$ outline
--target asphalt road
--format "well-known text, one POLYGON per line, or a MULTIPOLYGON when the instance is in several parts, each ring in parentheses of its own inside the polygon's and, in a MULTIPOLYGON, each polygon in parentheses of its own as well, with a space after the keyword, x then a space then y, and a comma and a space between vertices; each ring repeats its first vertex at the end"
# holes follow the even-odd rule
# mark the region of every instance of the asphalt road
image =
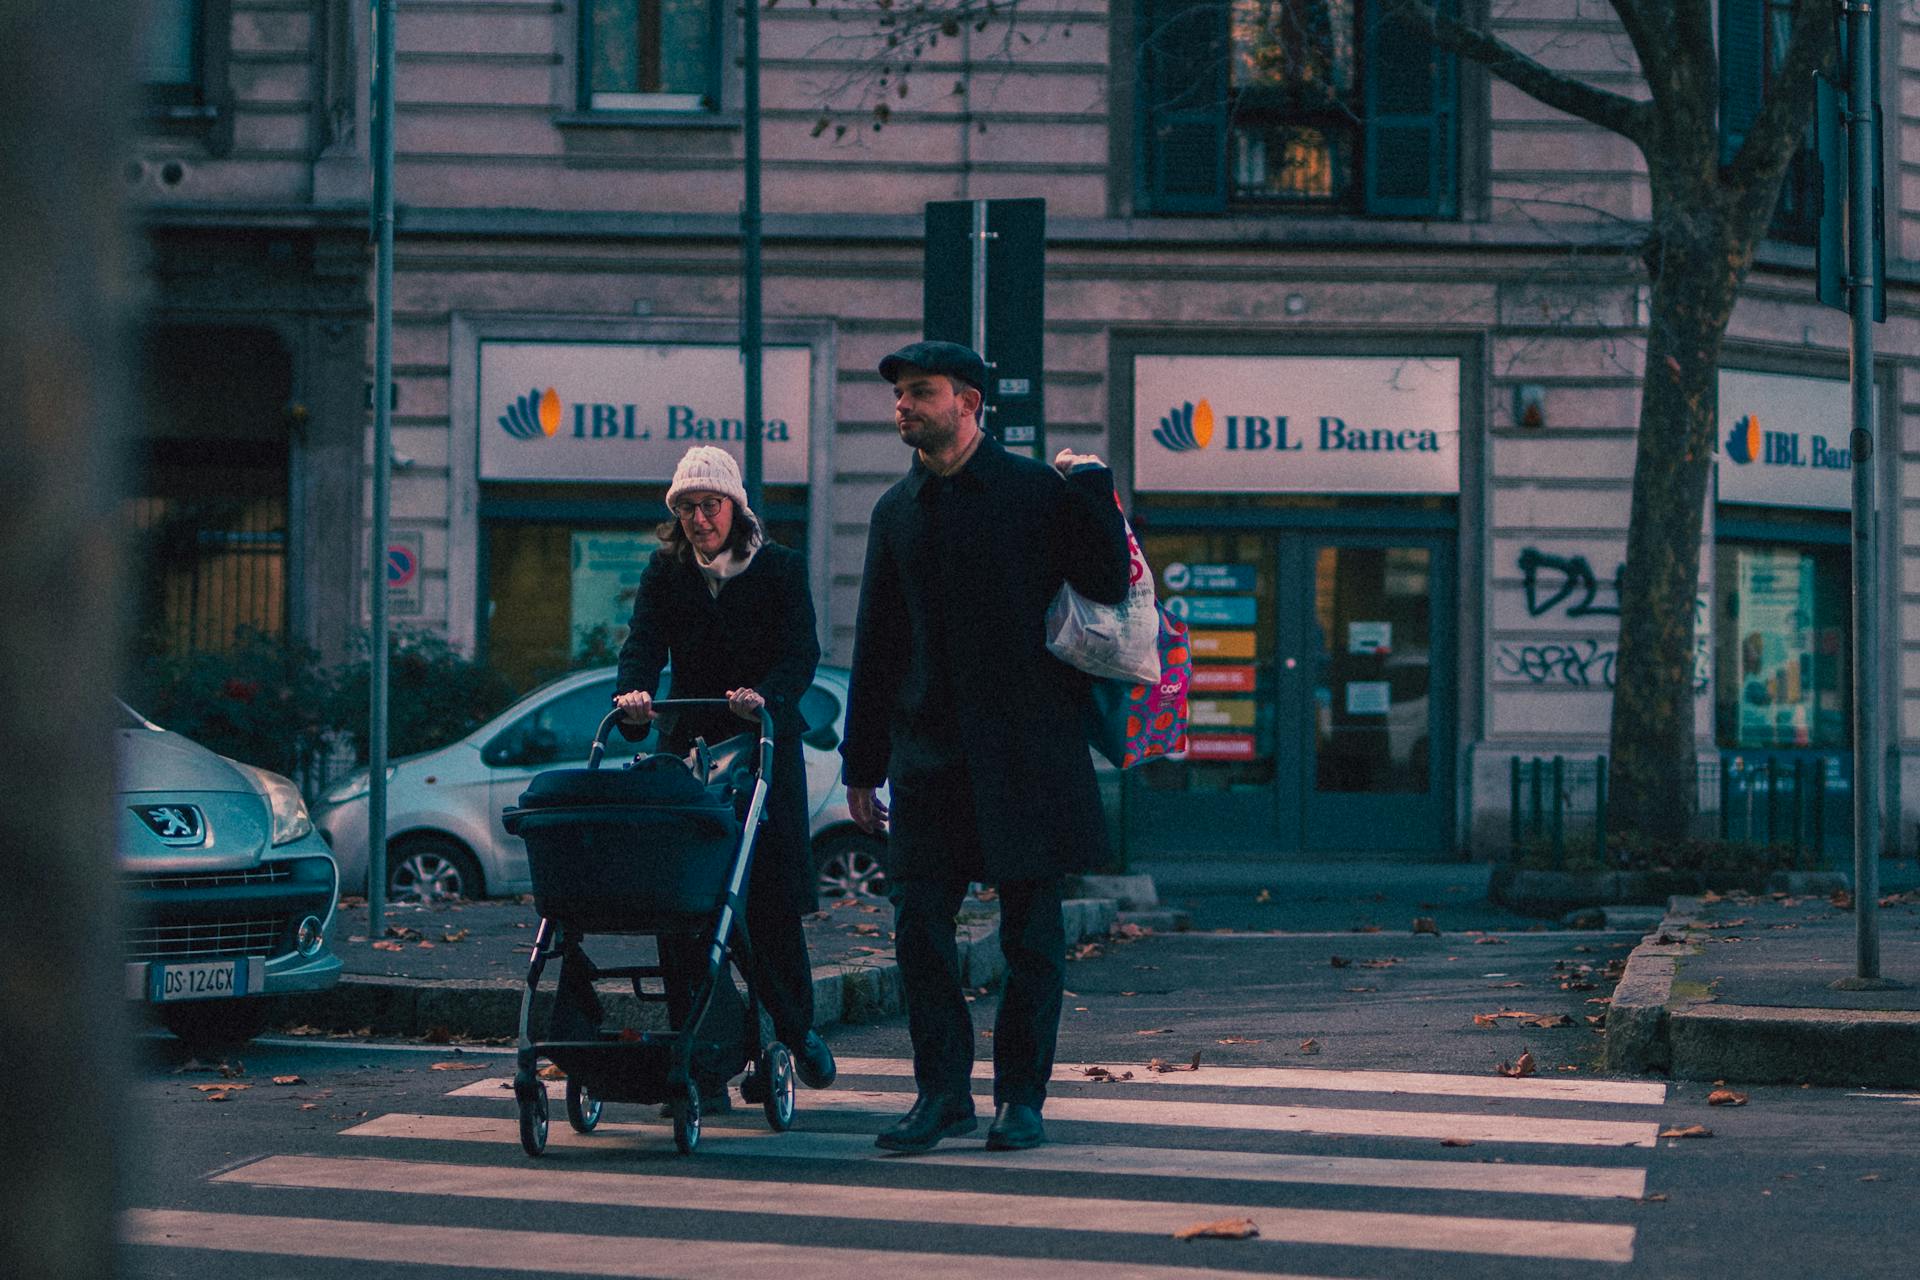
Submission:
MULTIPOLYGON (((1074 961, 1048 1122, 1053 1144, 1034 1152, 987 1155, 976 1137, 946 1143, 931 1157, 878 1157, 869 1138, 912 1100, 903 1023, 839 1029, 830 1037, 846 1068, 834 1090, 802 1094, 795 1132, 772 1136, 754 1107, 708 1123, 700 1152, 680 1158, 652 1109, 610 1104, 596 1134, 572 1135, 556 1106, 548 1155, 532 1162, 518 1149, 505 1055, 480 1050, 285 1041, 252 1045, 229 1078, 184 1064, 173 1041, 142 1039, 130 1148, 145 1159, 127 1192, 128 1275, 230 1278, 554 1276, 845 1277, 885 1269, 925 1275, 1184 1277, 1233 1272, 1335 1277, 1908 1276, 1920 1236, 1915 1099, 1831 1089, 1752 1089, 1745 1107, 1709 1107, 1706 1086, 1605 1080, 1592 1070, 1600 1038, 1584 1023, 1630 937, 1602 934, 1417 935, 1397 933, 1149 936, 1074 961), (1173 1239, 1182 1226, 1244 1217, 1259 1229, 1252 1239, 1173 1239), (1537 1074, 1510 1082, 1493 1069, 1529 1050, 1537 1074), (1712 1137, 1659 1140, 1658 1132, 1696 1124, 1712 1137), (1100 1083, 1087 1064, 1122 1078, 1100 1083)), ((975 1017, 987 1029, 993 1004, 982 996, 975 1017)))

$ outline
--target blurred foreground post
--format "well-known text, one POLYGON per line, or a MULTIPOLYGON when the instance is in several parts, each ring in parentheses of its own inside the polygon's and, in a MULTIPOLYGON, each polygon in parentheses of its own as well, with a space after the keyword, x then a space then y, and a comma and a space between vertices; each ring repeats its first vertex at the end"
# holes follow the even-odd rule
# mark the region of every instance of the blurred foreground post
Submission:
POLYGON ((113 707, 119 640, 117 472, 129 431, 129 239, 121 205, 122 138, 133 111, 135 9, 125 0, 91 0, 84 4, 0 4, 0 353, 0 386, 6 392, 5 461, 0 470, 0 836, 8 882, 0 898, 0 1037, 13 1080, 0 1094, 0 1128, 8 1151, 0 1169, 0 1277, 98 1280, 116 1273, 113 1219, 125 1047, 118 893, 111 814, 113 707))

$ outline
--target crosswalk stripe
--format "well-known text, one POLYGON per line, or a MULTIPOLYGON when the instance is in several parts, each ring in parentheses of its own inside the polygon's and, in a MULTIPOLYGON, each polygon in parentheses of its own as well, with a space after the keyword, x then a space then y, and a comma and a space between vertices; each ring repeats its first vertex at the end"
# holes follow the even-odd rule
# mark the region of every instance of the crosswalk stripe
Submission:
MULTIPOLYGON (((1237 1151, 1177 1150, 1094 1144, 1053 1145, 1017 1152, 987 1152, 978 1138, 951 1140, 931 1152, 911 1157, 914 1163, 978 1168, 1227 1180, 1245 1183, 1305 1184, 1596 1198, 1637 1198, 1645 1194, 1646 1170, 1550 1164, 1494 1164, 1463 1160, 1317 1156, 1237 1151)), ((895 1161, 904 1157, 876 1149, 869 1135, 796 1131, 778 1135, 758 1126, 735 1129, 708 1124, 703 1130, 701 1152, 708 1156, 853 1161, 895 1161)), ((517 1121, 510 1118, 396 1113, 377 1116, 344 1131, 345 1136, 375 1138, 518 1145, 517 1121)), ((603 1121, 592 1135, 577 1135, 563 1123, 550 1126, 550 1149, 629 1147, 665 1143, 667 1125, 603 1121)))
MULTIPOLYGON (((177 1210, 135 1209, 122 1214, 122 1240, 128 1244, 486 1271, 574 1274, 653 1280, 760 1280, 776 1274, 783 1280, 843 1280, 867 1267, 930 1276, 978 1267, 981 1255, 855 1249, 773 1243, 694 1240, 639 1236, 610 1236, 177 1210)), ((990 1268, 997 1280, 1138 1280, 1245 1280, 1246 1272, 1130 1263, 1122 1269, 1107 1261, 994 1256, 990 1268)), ((1315 1280, 1290 1274, 1270 1280, 1315 1280)))
MULTIPOLYGON (((1662 1082, 1612 1081, 1532 1077, 1515 1078, 1432 1073, 1291 1068, 1202 1067, 1199 1071, 1152 1072, 1136 1064, 1055 1064, 1054 1082, 1084 1081, 1089 1067, 1116 1073, 1131 1071, 1136 1082, 1168 1085, 1456 1096, 1659 1106, 1666 1102, 1667 1086, 1662 1082)), ((838 1065, 841 1076, 911 1077, 913 1064, 906 1058, 840 1058, 838 1065)), ((991 1081, 993 1069, 988 1061, 975 1064, 974 1080, 991 1081)))
POLYGON ((745 1213, 864 1221, 1167 1236, 1192 1223, 1245 1218, 1255 1222, 1265 1245, 1298 1244, 1368 1247, 1576 1261, 1623 1262, 1632 1260, 1634 1227, 1616 1224, 1228 1204, 1203 1204, 815 1183, 789 1196, 766 1196, 770 1184, 748 1180, 505 1166, 481 1166, 380 1159, 276 1156, 216 1176, 216 1182, 299 1189, 403 1193, 710 1213, 745 1213))
MULTIPOLYGON (((1300 1106, 1057 1096, 1046 1101, 1048 1119, 1132 1125, 1443 1139, 1455 1138, 1474 1142, 1655 1147, 1659 1126, 1649 1123, 1442 1112, 1355 1109, 1300 1106)), ((911 1095, 897 1091, 837 1089, 805 1095, 803 1111, 870 1114, 891 1120, 906 1110, 911 1095)), ((506 1079, 481 1080, 452 1092, 452 1096, 481 1096, 511 1101, 506 1079)), ((974 1107, 989 1114, 994 1110, 991 1097, 975 1096, 974 1107)), ((549 1097, 563 1096, 564 1083, 548 1081, 549 1097)))

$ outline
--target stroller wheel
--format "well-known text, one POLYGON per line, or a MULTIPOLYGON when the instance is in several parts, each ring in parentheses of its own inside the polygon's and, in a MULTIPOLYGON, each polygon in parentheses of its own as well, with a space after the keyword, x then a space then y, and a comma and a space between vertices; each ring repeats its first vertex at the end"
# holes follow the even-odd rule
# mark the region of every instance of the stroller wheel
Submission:
POLYGON ((757 1069, 766 1086, 766 1092, 762 1102, 764 1113, 770 1128, 775 1132, 785 1132, 791 1127, 795 1109, 795 1077, 791 1054, 785 1044, 776 1041, 763 1054, 757 1069))
POLYGON ((600 1119, 603 1105, 599 1099, 591 1097, 585 1087, 576 1080, 570 1078, 566 1084, 565 1105, 568 1122, 575 1131, 583 1134, 591 1132, 597 1125, 600 1119))
POLYGON ((516 1099, 518 1106, 519 1133, 522 1147, 529 1156, 538 1157, 543 1154, 547 1142, 549 1127, 549 1107, 544 1083, 536 1081, 531 1088, 516 1088, 516 1099))
POLYGON ((696 1091, 690 1087, 686 1094, 672 1103, 673 1134, 676 1148, 682 1154, 692 1154, 699 1144, 701 1119, 699 1098, 696 1091))

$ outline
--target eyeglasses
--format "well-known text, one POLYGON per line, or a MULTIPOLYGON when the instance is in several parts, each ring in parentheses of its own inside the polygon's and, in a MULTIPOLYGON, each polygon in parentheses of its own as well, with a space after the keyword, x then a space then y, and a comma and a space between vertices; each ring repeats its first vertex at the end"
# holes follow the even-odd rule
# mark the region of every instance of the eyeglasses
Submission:
POLYGON ((675 516, 682 520, 690 519, 696 511, 709 520, 715 519, 727 500, 720 497, 710 497, 696 502, 682 502, 673 505, 670 509, 675 516))

